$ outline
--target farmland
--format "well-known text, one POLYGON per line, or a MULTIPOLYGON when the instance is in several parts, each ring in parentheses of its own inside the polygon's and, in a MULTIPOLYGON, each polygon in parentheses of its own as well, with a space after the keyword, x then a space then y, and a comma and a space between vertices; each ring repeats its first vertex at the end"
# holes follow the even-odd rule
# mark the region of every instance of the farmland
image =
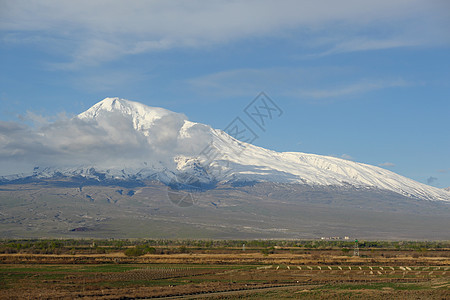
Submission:
POLYGON ((450 253, 449 244, 445 242, 360 242, 360 255, 354 257, 350 242, 312 241, 152 241, 145 240, 126 241, 84 240, 49 240, 5 241, 0 242, 0 299, 22 299, 26 298, 63 299, 81 298, 92 299, 158 298, 247 299, 294 299, 349 298, 396 299, 400 298, 443 299, 450 297, 450 253))

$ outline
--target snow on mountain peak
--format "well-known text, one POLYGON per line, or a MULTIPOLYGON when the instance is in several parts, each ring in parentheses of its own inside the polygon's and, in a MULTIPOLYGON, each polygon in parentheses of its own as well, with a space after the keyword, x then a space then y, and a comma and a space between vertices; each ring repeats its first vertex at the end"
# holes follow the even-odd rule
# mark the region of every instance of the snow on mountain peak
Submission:
POLYGON ((148 136, 147 130, 158 120, 170 115, 175 115, 182 116, 182 118, 187 119, 184 115, 173 112, 163 108, 156 107, 152 107, 136 102, 115 97, 113 98, 106 98, 92 106, 90 109, 78 115, 78 118, 83 119, 96 119, 106 113, 119 113, 131 117, 133 121, 134 130, 142 131, 148 136))
MULTIPOLYGON (((223 131, 214 129, 207 125, 188 121, 185 115, 131 101, 118 98, 106 98, 74 118, 44 127, 27 138, 31 141, 29 158, 31 164, 41 166, 40 175, 63 174, 70 176, 95 176, 101 172, 105 178, 137 179, 160 178, 162 182, 178 177, 191 177, 200 182, 261 181, 282 183, 363 188, 373 188, 391 191, 409 197, 422 199, 450 201, 450 192, 423 184, 381 168, 337 158, 305 153, 289 152, 281 153, 238 141, 223 131), (203 153, 213 150, 206 147, 214 147, 217 155, 212 161, 203 153), (36 151, 35 145, 43 145, 41 151, 36 151)), ((19 143, 20 136, 12 135, 10 144, 0 145, 11 152, 10 148, 19 143)))

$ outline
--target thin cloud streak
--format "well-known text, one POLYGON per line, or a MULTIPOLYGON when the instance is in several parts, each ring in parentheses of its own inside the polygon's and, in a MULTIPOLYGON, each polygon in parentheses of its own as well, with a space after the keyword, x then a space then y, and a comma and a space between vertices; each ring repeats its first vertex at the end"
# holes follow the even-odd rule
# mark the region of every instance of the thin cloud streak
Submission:
POLYGON ((346 70, 338 68, 262 68, 260 69, 252 68, 241 69, 229 70, 205 75, 187 80, 185 83, 192 88, 195 92, 208 94, 218 98, 221 95, 248 96, 260 90, 264 90, 283 95, 295 98, 306 99, 328 99, 367 93, 372 91, 390 88, 407 87, 415 84, 402 79, 379 79, 373 78, 351 83, 342 83, 340 87, 336 87, 322 86, 315 89, 310 88, 332 74, 339 77, 341 73, 346 73, 346 70))
POLYGON ((394 163, 388 162, 383 162, 385 163, 380 163, 379 166, 384 167, 394 167, 395 165, 394 163))
POLYGON ((326 98, 333 98, 352 95, 356 94, 360 94, 376 90, 395 87, 404 87, 412 84, 402 80, 387 81, 369 80, 364 81, 356 83, 338 88, 331 89, 327 88, 316 90, 304 91, 300 91, 300 94, 304 97, 319 99, 326 98))
POLYGON ((418 46, 423 44, 423 42, 418 40, 404 40, 392 39, 380 40, 364 38, 359 38, 348 41, 342 42, 337 44, 330 49, 326 51, 318 53, 305 56, 305 58, 316 58, 330 55, 335 54, 356 52, 360 51, 379 50, 396 48, 418 46))

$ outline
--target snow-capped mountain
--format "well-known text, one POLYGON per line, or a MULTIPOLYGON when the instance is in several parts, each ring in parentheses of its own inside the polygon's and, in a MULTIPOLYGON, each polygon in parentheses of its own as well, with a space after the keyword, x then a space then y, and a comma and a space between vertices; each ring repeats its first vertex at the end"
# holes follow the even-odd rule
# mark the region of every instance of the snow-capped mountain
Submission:
POLYGON ((60 174, 68 176, 80 176, 99 179, 119 179, 134 180, 157 179, 167 184, 173 181, 212 183, 251 181, 300 184, 315 186, 332 186, 377 189, 391 191, 411 198, 450 201, 450 192, 420 183, 379 167, 332 157, 312 154, 292 152, 276 152, 239 141, 223 131, 211 128, 210 126, 189 121, 184 115, 161 108, 151 107, 135 102, 117 98, 107 98, 70 120, 72 132, 79 132, 56 149, 64 154, 70 153, 71 157, 62 163, 49 164, 35 168, 33 176, 44 178, 60 174))
POLYGON ((137 102, 116 98, 106 98, 93 106, 86 111, 76 116, 80 119, 89 120, 94 120, 111 113, 119 113, 126 116, 130 116, 134 129, 141 132, 148 137, 149 134, 149 129, 156 123, 154 122, 164 117, 170 115, 176 115, 178 114, 162 108, 146 106, 137 102))

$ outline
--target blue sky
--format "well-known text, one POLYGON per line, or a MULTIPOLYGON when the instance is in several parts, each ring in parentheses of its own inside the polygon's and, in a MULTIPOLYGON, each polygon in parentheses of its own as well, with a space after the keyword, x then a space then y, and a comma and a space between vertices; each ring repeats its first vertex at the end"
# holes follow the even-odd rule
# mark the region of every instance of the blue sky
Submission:
POLYGON ((223 128, 237 116, 245 116, 243 109, 263 90, 284 110, 283 115, 271 123, 265 133, 254 127, 259 137, 254 144, 279 151, 295 151, 331 155, 383 167, 410 178, 439 187, 450 187, 450 3, 446 1, 362 1, 42 1, 0 1, 0 121, 27 122, 31 119, 54 118, 62 113, 74 116, 106 97, 119 97, 184 113, 193 121, 209 124, 216 128, 223 128))

